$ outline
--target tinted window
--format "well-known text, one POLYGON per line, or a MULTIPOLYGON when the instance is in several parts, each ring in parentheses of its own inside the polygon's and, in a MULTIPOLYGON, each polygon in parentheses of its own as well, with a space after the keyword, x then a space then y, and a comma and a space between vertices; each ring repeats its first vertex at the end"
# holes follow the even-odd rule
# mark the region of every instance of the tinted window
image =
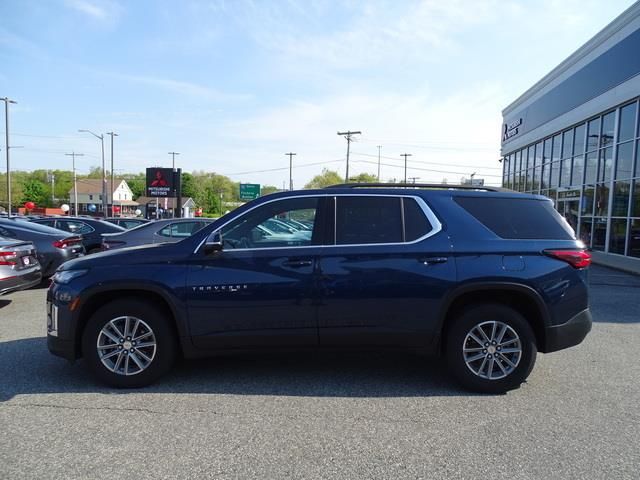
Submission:
POLYGON ((158 232, 158 234, 165 237, 180 238, 185 238, 190 236, 201 228, 202 228, 202 222, 180 222, 178 223, 173 223, 166 226, 158 232))
POLYGON ((360 244, 393 243, 402 242, 402 223, 400 203, 400 198, 370 196, 372 197, 337 197, 336 216, 336 244, 360 244))
POLYGON ((57 228, 75 234, 87 234, 92 232, 95 230, 90 226, 83 222, 68 220, 57 220, 57 228))
POLYGON ((410 242, 424 236, 425 235, 432 230, 432 226, 427 219, 422 209, 414 199, 408 198, 403 198, 404 211, 405 233, 405 241, 410 242))
POLYGON ((317 243, 314 238, 317 234, 318 229, 315 224, 318 202, 318 198, 310 197, 302 197, 271 202, 256 208, 234 220, 222 229, 222 236, 225 250, 240 248, 271 248, 305 246, 317 243))
POLYGON ((553 207, 552 202, 532 199, 483 197, 456 197, 455 201, 489 229, 502 238, 515 239, 573 239, 573 232, 561 215, 553 207))
POLYGON ((619 136, 618 141, 624 141, 632 139, 634 136, 635 127, 636 111, 637 110, 636 103, 634 103, 623 107, 620 111, 620 117, 619 136))

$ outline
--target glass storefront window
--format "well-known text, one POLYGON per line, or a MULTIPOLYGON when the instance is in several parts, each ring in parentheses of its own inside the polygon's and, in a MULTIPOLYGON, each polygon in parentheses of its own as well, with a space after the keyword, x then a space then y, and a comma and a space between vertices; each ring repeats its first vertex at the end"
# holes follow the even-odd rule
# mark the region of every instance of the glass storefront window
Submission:
POLYGON ((591 247, 592 218, 586 219, 582 218, 580 225, 579 239, 583 241, 587 247, 591 247))
POLYGON ((571 185, 572 160, 569 158, 562 160, 561 164, 560 185, 562 187, 567 187, 571 185))
POLYGON ((602 126, 601 147, 609 146, 613 144, 614 137, 615 117, 615 110, 603 116, 602 121, 602 126))
POLYGON ((585 128, 585 124, 581 124, 575 128, 574 141, 574 155, 582 155, 584 152, 585 128))
POLYGON ((561 157, 562 141, 562 136, 559 134, 553 137, 552 142, 552 153, 551 160, 554 161, 559 160, 561 157))
POLYGON ((620 114, 620 120, 618 132, 618 141, 623 142, 634 138, 635 127, 637 108, 637 102, 621 107, 620 114))
POLYGON ((640 258, 640 218, 631 218, 630 221, 628 233, 628 255, 635 257, 640 258))
POLYGON ((634 176, 638 177, 639 175, 640 177, 640 141, 636 142, 636 146, 635 167, 635 172, 634 176))
POLYGON ((526 186, 527 184, 527 191, 531 191, 534 189, 533 182, 533 172, 534 172, 533 168, 529 168, 527 171, 526 186))
POLYGON ((600 184, 596 187, 595 210, 594 216, 607 216, 608 213, 609 188, 608 184, 600 184))
POLYGON ((559 181, 560 167, 560 161, 556 161, 551 164, 551 170, 550 174, 549 183, 550 188, 556 188, 558 185, 559 181))
POLYGON ((630 193, 631 188, 630 181, 626 181, 618 181, 614 183, 614 191, 612 205, 612 217, 627 217, 630 193))
POLYGON ((627 219, 612 219, 611 222, 610 237, 609 248, 609 252, 614 253, 621 254, 625 254, 625 242, 627 235, 626 229, 627 225, 627 219))
POLYGON ((633 157, 633 142, 628 142, 618 145, 617 151, 616 172, 615 179, 621 179, 630 178, 632 175, 633 157))
POLYGON ((598 177, 598 181, 603 181, 608 182, 611 178, 613 162, 613 149, 614 148, 610 147, 605 149, 600 150, 600 159, 598 177))
POLYGON ((534 169, 534 175, 532 185, 532 189, 535 193, 539 190, 540 186, 542 167, 537 165, 534 169))
POLYGON ((581 155, 573 158, 572 181, 572 186, 578 186, 582 185, 583 181, 584 167, 584 159, 581 155))
POLYGON ((605 247, 606 236, 607 220, 606 218, 593 218, 593 224, 592 247, 595 250, 604 251, 605 247))
POLYGON ((561 158, 565 159, 571 157, 573 153, 572 151, 573 137, 573 130, 568 130, 563 133, 563 142, 561 158))
POLYGON ((631 212, 630 216, 635 217, 640 217, 640 180, 633 180, 633 186, 632 197, 631 212))
POLYGON ((596 182, 597 176, 596 177, 598 162, 598 152, 589 152, 586 157, 586 163, 585 172, 586 170, 585 179, 585 184, 593 184, 596 182))
POLYGON ((591 151, 597 149, 601 143, 599 142, 600 136, 600 118, 598 117, 588 122, 587 145, 587 151, 591 151))
POLYGON ((594 186, 584 187, 583 195, 581 199, 581 212, 583 216, 593 216, 594 190, 594 186))

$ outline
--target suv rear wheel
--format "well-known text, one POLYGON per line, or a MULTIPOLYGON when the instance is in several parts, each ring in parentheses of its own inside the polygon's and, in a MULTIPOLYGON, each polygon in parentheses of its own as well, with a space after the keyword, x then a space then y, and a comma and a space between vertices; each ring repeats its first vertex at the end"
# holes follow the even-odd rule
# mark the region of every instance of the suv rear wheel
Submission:
POLYGON ((95 312, 89 321, 83 334, 82 343, 83 355, 90 368, 103 383, 120 388, 133 388, 149 385, 170 370, 176 355, 176 343, 169 324, 169 318, 159 309, 150 303, 129 299, 124 299, 108 303, 95 312))
POLYGON ((471 390, 486 393, 501 393, 517 388, 526 380, 534 365, 537 351, 534 334, 530 325, 520 313, 504 305, 492 304, 471 306, 457 317, 449 330, 446 341, 446 356, 449 367, 453 374, 464 387, 471 390))

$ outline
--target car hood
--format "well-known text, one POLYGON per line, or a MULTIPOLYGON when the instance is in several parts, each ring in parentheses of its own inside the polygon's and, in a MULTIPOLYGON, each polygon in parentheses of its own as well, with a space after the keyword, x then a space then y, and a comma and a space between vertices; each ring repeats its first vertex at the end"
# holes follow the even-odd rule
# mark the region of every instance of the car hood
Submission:
POLYGON ((58 270, 70 270, 87 269, 101 267, 112 267, 121 265, 125 265, 129 266, 134 265, 154 263, 166 263, 179 257, 184 256, 183 249, 176 249, 175 244, 154 244, 148 245, 135 246, 97 253, 87 256, 77 258, 64 263, 58 270))

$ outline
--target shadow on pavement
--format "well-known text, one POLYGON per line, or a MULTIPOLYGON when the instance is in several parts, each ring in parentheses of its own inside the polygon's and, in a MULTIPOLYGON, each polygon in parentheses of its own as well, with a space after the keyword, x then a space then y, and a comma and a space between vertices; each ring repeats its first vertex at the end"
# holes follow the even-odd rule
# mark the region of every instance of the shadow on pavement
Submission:
POLYGON ((0 308, 2 308, 10 304, 13 301, 6 299, 0 299, 0 308))
POLYGON ((627 324, 640 322, 640 315, 638 315, 637 299, 640 294, 640 276, 627 273, 601 266, 595 265, 590 268, 588 276, 591 312, 595 323, 610 323, 627 324))
POLYGON ((155 385, 139 390, 116 390, 97 384, 81 360, 73 364, 52 355, 47 350, 45 337, 38 337, 0 343, 0 401, 6 401, 17 395, 47 393, 88 393, 125 394, 133 392, 295 396, 341 397, 386 397, 469 396, 474 395, 457 387, 450 378, 441 360, 409 354, 393 353, 307 353, 251 355, 238 355, 183 361, 155 385))

